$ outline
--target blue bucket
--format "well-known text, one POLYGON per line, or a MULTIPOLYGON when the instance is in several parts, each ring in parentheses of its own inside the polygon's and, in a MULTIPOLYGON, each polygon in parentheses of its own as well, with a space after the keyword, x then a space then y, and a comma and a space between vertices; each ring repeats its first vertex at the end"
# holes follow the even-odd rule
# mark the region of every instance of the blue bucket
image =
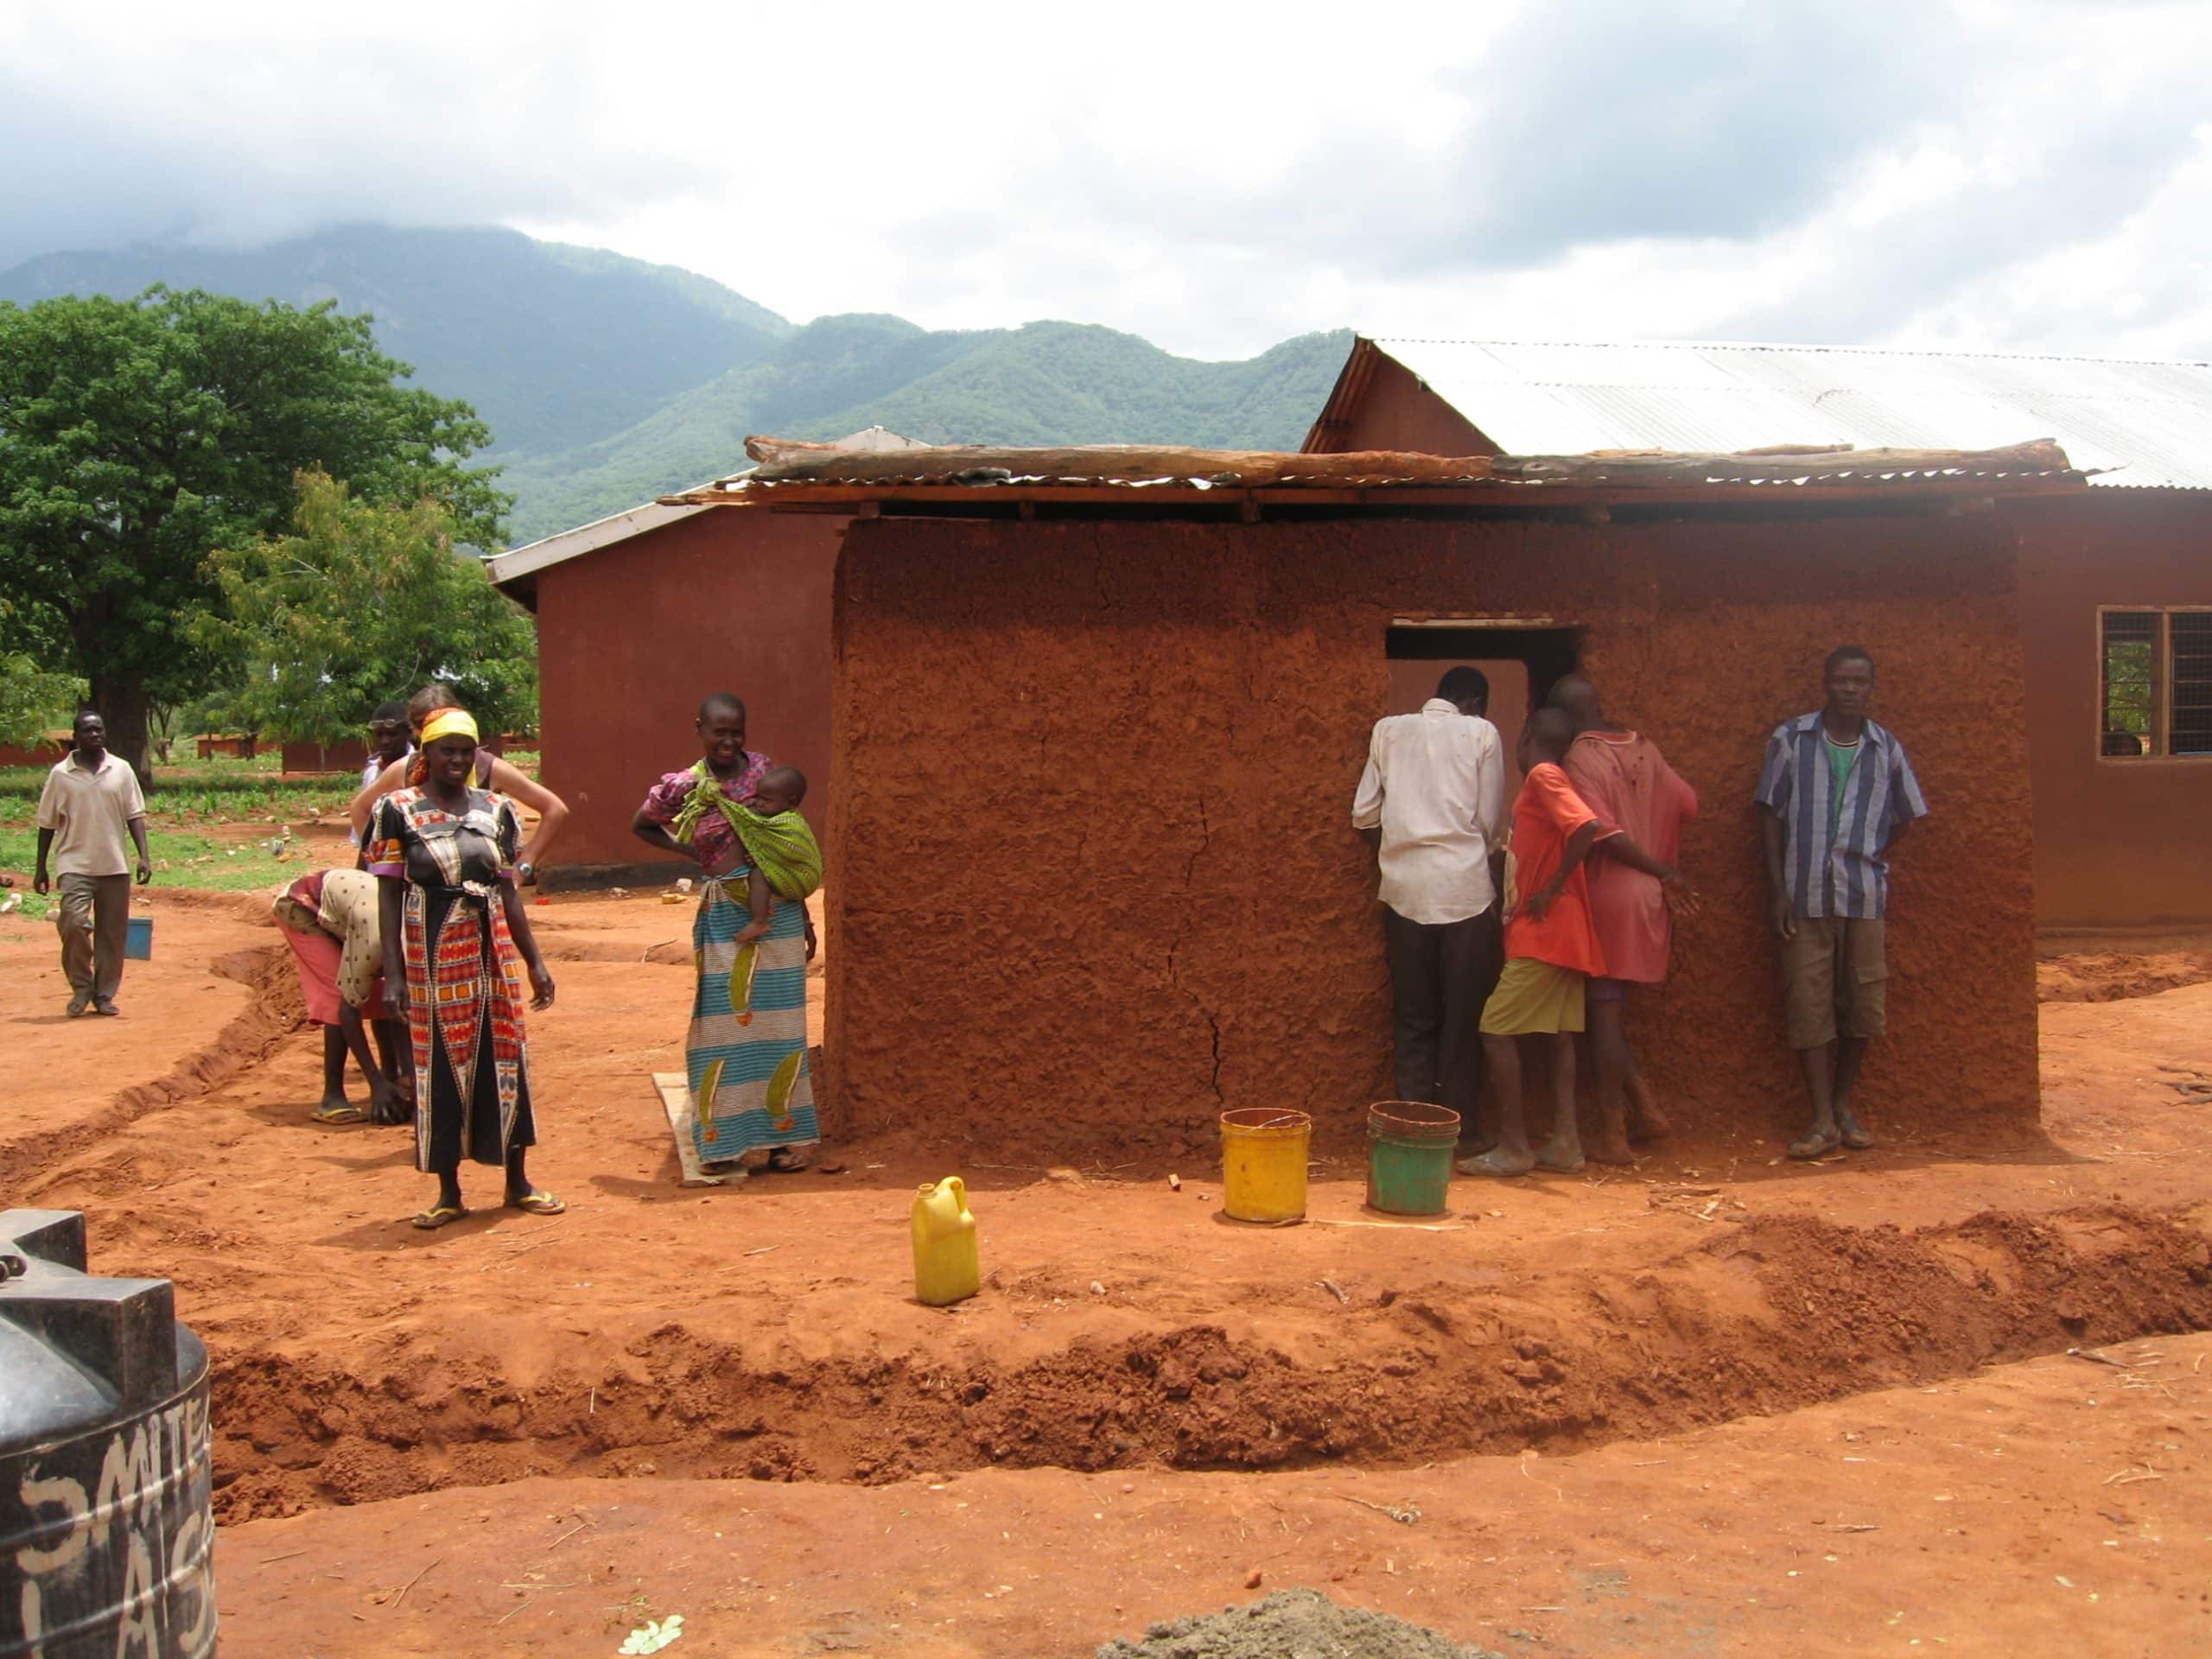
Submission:
POLYGON ((150 960, 152 954, 153 918, 149 916, 133 915, 128 918, 124 956, 129 959, 150 960))

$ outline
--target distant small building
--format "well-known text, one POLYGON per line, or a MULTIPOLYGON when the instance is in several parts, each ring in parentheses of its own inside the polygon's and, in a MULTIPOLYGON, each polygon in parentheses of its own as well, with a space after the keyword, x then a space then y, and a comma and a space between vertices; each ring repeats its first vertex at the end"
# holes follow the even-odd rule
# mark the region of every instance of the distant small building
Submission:
MULTIPOLYGON (((2211 364, 1754 345, 1554 343, 1359 338, 1304 447, 1310 454, 1384 448, 1450 455, 1654 449, 1723 451, 1777 442, 1973 449, 2049 436, 2094 476, 2087 493, 2003 501, 2000 511, 2018 542, 2018 602, 2035 810, 2037 921, 2051 932, 2196 928, 2212 923, 2212 367, 2211 364)), ((1961 712, 1982 706, 1988 665, 1963 650, 1947 658, 1897 657, 1885 660, 1885 695, 1907 695, 1899 674, 1942 675, 1961 712)), ((1847 607, 1834 618, 1840 633, 1872 632, 1872 615, 1847 607)), ((1655 704, 1630 711, 1630 718, 1664 721, 1655 704)))
POLYGON ((0 744, 0 767, 27 766, 51 767, 69 753, 73 740, 73 734, 66 729, 54 729, 42 734, 28 744, 0 744))
POLYGON ((282 745, 281 768, 287 774, 343 773, 360 774, 368 759, 366 741, 353 736, 328 745, 308 740, 287 741, 282 745))
MULTIPOLYGON (((553 852, 556 881, 615 880, 646 867, 673 874, 669 860, 653 860, 629 830, 637 805, 657 775, 698 759, 692 728, 700 698, 716 690, 734 691, 747 702, 749 745, 809 775, 809 817, 825 824, 836 786, 830 747, 831 577, 847 514, 774 515, 652 502, 493 557, 486 564, 493 582, 535 613, 538 627, 541 778, 571 806, 572 816, 553 852)), ((913 442, 877 426, 838 440, 838 447, 865 454, 914 447, 913 442)))

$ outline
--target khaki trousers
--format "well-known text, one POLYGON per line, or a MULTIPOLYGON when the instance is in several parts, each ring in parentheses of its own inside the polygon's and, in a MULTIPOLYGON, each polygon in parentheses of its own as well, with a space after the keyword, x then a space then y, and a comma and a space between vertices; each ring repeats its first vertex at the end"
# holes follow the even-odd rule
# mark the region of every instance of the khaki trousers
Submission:
POLYGON ((73 999, 112 1000, 119 987, 127 939, 131 877, 128 874, 106 876, 62 874, 57 879, 60 902, 57 925, 60 937, 62 967, 73 999))
POLYGON ((1877 919, 1798 918, 1796 938, 1782 944, 1781 956, 1785 998, 1785 1020, 1790 1047, 1800 1051, 1824 1046, 1840 1038, 1872 1039, 1885 1035, 1886 1029, 1885 922, 1877 919))

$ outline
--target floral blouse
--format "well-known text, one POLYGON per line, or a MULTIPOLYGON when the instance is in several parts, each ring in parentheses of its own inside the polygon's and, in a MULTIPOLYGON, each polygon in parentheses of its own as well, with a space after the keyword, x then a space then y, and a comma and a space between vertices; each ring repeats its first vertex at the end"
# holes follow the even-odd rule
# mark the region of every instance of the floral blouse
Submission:
MULTIPOLYGON (((699 779, 691 768, 664 774, 647 793, 640 815, 665 828, 673 824, 699 779)), ((741 852, 735 832, 720 811, 709 811, 702 818, 688 850, 702 869, 712 869, 723 863, 734 851, 741 852)), ((766 755, 747 750, 736 776, 721 783, 724 793, 734 801, 749 804, 755 797, 760 779, 773 764, 766 755)))

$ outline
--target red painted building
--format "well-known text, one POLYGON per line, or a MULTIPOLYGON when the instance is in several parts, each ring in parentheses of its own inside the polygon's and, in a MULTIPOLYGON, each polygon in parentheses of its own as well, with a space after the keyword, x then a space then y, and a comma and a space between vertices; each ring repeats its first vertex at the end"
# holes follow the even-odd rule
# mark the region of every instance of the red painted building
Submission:
MULTIPOLYGON (((1566 454, 1599 450, 1724 450, 1771 444, 1978 448, 2055 437, 2078 467, 2101 471, 2085 495, 2001 500, 1996 506, 2016 539, 2034 809, 2037 921, 2050 933, 2193 931, 2212 919, 2212 365, 1789 346, 1666 344, 1605 345, 1359 339, 1304 448, 1317 454, 1390 448, 1435 454, 1566 454)), ((1984 700, 1973 678, 1953 671, 1942 689, 1964 717, 1984 700)), ((1883 700, 1905 696, 1896 660, 1885 660, 1883 700)), ((1884 656, 1869 618, 1862 642, 1884 656)))
MULTIPOLYGON (((830 748, 831 582, 845 516, 804 516, 650 504, 493 558, 486 565, 494 583, 534 612, 539 626, 541 779, 572 809, 551 861, 556 885, 648 878, 676 873, 669 859, 657 859, 631 835, 630 822, 647 787, 661 774, 698 760, 694 723, 699 701, 714 691, 734 691, 748 706, 748 745, 808 774, 810 818, 827 824, 838 785, 830 748)), ((910 441, 876 428, 841 441, 861 451, 909 447, 910 441)))

